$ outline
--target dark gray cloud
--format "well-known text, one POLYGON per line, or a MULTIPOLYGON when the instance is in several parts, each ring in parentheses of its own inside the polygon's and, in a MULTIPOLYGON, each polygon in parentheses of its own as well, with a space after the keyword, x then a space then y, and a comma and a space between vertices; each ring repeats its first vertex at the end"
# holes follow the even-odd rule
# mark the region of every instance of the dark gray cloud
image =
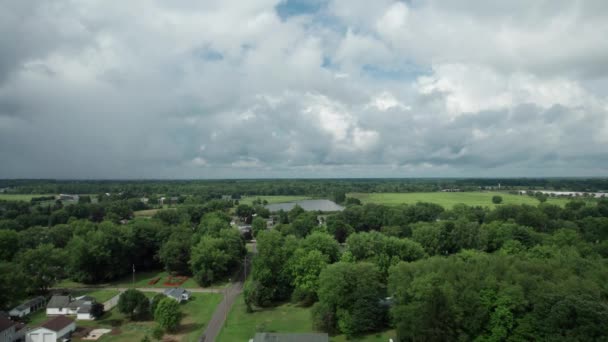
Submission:
POLYGON ((240 1, 130 1, 126 3, 59 1, 52 2, 13 0, 0 3, 0 158, 0 177, 115 178, 471 176, 577 176, 604 175, 608 168, 608 114, 606 61, 608 25, 605 1, 556 2, 514 1, 495 7, 482 0, 451 3, 428 1, 321 1, 311 8, 296 2, 272 0, 240 1))

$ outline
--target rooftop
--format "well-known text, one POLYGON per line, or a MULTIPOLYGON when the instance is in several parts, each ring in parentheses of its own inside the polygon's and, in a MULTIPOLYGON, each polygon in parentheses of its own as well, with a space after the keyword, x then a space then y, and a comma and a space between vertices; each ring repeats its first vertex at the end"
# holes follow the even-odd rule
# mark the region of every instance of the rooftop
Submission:
POLYGON ((57 316, 47 321, 40 326, 56 332, 57 332, 63 329, 75 321, 71 318, 64 316, 57 316))

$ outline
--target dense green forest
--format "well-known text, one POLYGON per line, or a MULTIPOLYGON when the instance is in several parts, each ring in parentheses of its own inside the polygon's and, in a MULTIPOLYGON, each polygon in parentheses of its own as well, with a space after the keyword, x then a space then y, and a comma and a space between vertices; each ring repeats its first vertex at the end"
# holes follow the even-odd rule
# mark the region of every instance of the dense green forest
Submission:
MULTIPOLYGON (((258 250, 244 296, 248 308, 252 311, 290 301, 312 307, 314 325, 311 329, 352 336, 394 328, 400 341, 438 341, 469 340, 487 341, 560 340, 566 341, 607 340, 608 320, 608 200, 587 201, 571 200, 563 207, 539 201, 538 206, 501 204, 495 209, 457 205, 448 210, 436 204, 427 203, 393 206, 370 204, 362 205, 354 198, 341 198, 346 206, 344 211, 322 215, 298 208, 274 215, 275 226, 267 231, 264 222, 273 216, 258 202, 251 206, 210 196, 178 193, 180 203, 169 209, 159 210, 152 218, 135 218, 132 212, 150 208, 139 199, 140 190, 129 192, 81 196, 78 202, 68 203, 47 198, 33 201, 0 201, 0 309, 7 309, 29 296, 46 292, 64 278, 92 285, 114 280, 129 274, 134 264, 137 270, 166 270, 173 273, 192 276, 203 287, 227 279, 239 268, 246 253, 245 240, 251 237, 241 235, 229 222, 236 217, 253 225, 258 250)), ((109 183, 108 187, 132 186, 138 190, 143 184, 109 183)), ((53 182, 33 182, 32 191, 39 185, 53 182)), ((327 181, 309 181, 320 186, 327 181)))
POLYGON ((0 180, 0 189, 9 188, 10 193, 31 194, 47 194, 66 193, 87 194, 124 193, 128 196, 139 196, 156 194, 177 195, 193 195, 207 199, 218 198, 224 195, 295 195, 326 196, 339 192, 414 192, 437 191, 442 189, 457 188, 468 191, 474 191, 480 188, 501 186, 503 190, 516 189, 589 191, 608 191, 608 179, 598 178, 547 178, 465 179, 450 178, 440 179, 416 179, 301 179, 217 180, 164 180, 120 181, 110 180, 106 181, 34 180, 0 180))

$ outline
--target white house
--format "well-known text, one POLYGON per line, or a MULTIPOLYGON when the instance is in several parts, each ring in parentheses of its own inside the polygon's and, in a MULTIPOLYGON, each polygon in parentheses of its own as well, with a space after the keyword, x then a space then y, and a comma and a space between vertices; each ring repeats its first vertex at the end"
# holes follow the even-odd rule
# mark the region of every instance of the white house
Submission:
POLYGON ((65 316, 57 316, 44 323, 39 327, 29 331, 26 335, 26 342, 54 342, 69 338, 76 329, 76 324, 73 319, 65 316))
POLYGON ((74 300, 69 296, 53 296, 47 305, 46 312, 47 316, 68 315, 75 315, 78 320, 93 320, 94 318, 90 312, 95 301, 93 297, 85 296, 78 297, 74 300))
POLYGON ((30 314, 44 307, 45 305, 45 298, 41 296, 34 298, 23 303, 9 311, 9 315, 12 317, 17 317, 21 318, 30 314))
POLYGON ((191 293, 191 292, 186 290, 182 288, 170 288, 172 289, 167 289, 163 292, 166 296, 175 300, 179 302, 180 304, 183 300, 188 301, 190 297, 191 293))

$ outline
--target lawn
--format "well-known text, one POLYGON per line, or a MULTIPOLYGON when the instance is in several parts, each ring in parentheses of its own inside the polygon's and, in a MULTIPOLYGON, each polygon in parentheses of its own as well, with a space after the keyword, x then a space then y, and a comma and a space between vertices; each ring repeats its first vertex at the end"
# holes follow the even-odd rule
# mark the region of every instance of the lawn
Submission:
POLYGON ((85 295, 90 296, 96 299, 98 303, 103 303, 114 297, 120 293, 119 291, 113 290, 97 290, 93 291, 89 291, 81 293, 75 293, 71 295, 76 296, 80 296, 85 295))
MULTIPOLYGON (((503 199, 502 204, 521 204, 538 205, 539 201, 532 197, 528 196, 523 196, 497 192, 456 192, 452 193, 444 192, 428 192, 424 193, 351 193, 347 196, 358 198, 364 203, 373 203, 389 205, 408 204, 414 204, 418 202, 427 202, 439 204, 449 209, 456 204, 462 203, 471 206, 483 206, 493 208, 497 205, 492 203, 492 197, 499 194, 503 199)), ((547 202, 553 204, 564 206, 568 201, 568 199, 558 198, 549 198, 547 202)))
MULTIPOLYGON (((165 286, 164 283, 169 275, 167 272, 161 271, 148 271, 144 272, 136 272, 134 285, 138 288, 160 288, 175 287, 173 286, 165 286), (151 280, 158 277, 161 277, 156 284, 148 284, 151 280)), ((64 280, 58 283, 55 287, 60 288, 71 288, 94 287, 107 287, 128 288, 133 287, 132 274, 108 283, 92 285, 80 283, 69 280, 64 280)), ((180 286, 184 288, 201 288, 191 277, 180 286)), ((218 284, 218 288, 224 285, 222 284, 218 284)))
POLYGON ((152 217, 161 209, 147 209, 149 210, 144 210, 134 211, 133 213, 134 217, 152 217))
MULTIPOLYGON (((314 332, 312 328, 311 312, 311 308, 306 308, 291 304, 284 304, 274 308, 268 308, 251 313, 247 313, 242 293, 236 300, 229 314, 227 321, 219 335, 217 340, 221 342, 242 341, 246 341, 254 336, 256 332, 265 331, 263 332, 296 333, 305 333, 314 332)), ((376 333, 349 340, 343 335, 333 336, 329 340, 338 342, 345 341, 382 341, 386 342, 389 338, 394 337, 394 330, 384 332, 376 333)))
POLYGON ((276 332, 312 332, 312 323, 310 313, 310 308, 304 308, 291 304, 286 304, 273 308, 269 308, 251 313, 247 313, 242 294, 236 300, 229 314, 227 321, 218 337, 218 341, 223 341, 227 342, 236 341, 247 341, 254 336, 257 331, 276 332))
POLYGON ((51 196, 55 196, 55 194, 6 194, 2 193, 1 195, 0 193, 0 200, 15 201, 25 201, 29 202, 33 197, 51 196))
POLYGON ((277 203, 291 202, 301 200, 312 199, 308 196, 249 196, 245 197, 242 197, 239 201, 240 204, 246 204, 251 205, 255 199, 267 200, 268 204, 277 203))
MULTIPOLYGON (((171 336, 180 341, 195 342, 202 333, 205 326, 210 319, 215 309, 222 299, 222 294, 202 293, 194 293, 189 301, 181 305, 182 312, 184 316, 179 329, 176 333, 171 336)), ((156 324, 152 321, 132 322, 115 308, 104 315, 100 320, 94 321, 77 321, 79 326, 95 328, 115 328, 117 333, 113 335, 105 335, 98 341, 105 342, 140 341, 146 335, 151 338, 152 332, 156 324)), ((153 297, 156 293, 146 292, 147 297, 153 297)))

